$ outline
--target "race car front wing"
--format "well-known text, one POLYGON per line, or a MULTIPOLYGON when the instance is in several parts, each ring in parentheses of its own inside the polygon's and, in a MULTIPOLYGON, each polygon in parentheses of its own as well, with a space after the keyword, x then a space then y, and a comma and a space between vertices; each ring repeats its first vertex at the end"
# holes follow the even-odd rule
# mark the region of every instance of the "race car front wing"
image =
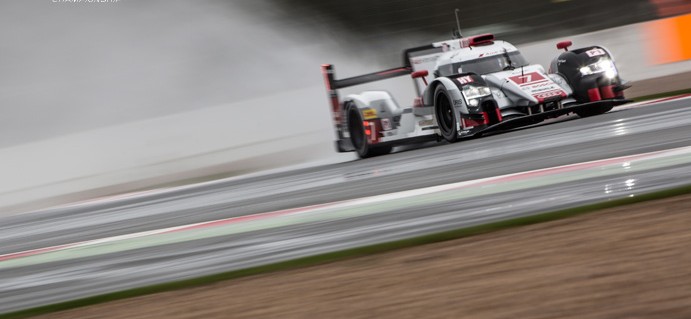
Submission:
POLYGON ((610 108, 632 102, 632 100, 624 99, 612 99, 573 105, 565 106, 561 108, 519 117, 502 121, 496 124, 480 127, 473 128, 468 130, 459 131, 459 137, 478 137, 490 133, 509 130, 520 127, 536 124, 546 119, 556 117, 570 113, 596 108, 610 108))

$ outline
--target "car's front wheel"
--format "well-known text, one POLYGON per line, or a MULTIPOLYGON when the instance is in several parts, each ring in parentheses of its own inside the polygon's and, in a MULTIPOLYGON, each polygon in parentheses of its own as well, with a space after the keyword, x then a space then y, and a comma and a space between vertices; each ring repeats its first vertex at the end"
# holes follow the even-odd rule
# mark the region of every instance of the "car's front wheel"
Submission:
POLYGON ((443 85, 438 85, 435 90, 435 114, 440 133, 445 140, 452 143, 458 140, 457 122, 455 113, 456 111, 453 105, 446 89, 443 85))

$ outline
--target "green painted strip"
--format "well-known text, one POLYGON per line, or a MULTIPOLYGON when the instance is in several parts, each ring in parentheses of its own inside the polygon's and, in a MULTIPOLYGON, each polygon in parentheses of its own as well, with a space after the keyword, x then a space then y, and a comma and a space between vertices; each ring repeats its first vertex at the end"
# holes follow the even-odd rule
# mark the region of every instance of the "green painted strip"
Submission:
POLYGON ((684 89, 675 91, 660 93, 644 96, 632 98, 636 102, 640 102, 648 100, 664 98, 668 97, 672 97, 691 93, 691 88, 687 89, 684 89))

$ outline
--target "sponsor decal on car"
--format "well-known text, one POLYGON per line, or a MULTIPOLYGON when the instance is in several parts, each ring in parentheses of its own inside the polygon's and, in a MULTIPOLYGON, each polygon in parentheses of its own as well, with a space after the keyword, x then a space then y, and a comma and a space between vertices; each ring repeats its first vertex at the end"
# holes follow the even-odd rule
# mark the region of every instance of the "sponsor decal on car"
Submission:
POLYGON ((479 58, 491 56, 502 54, 505 52, 501 51, 495 51, 493 52, 488 52, 479 54, 478 57, 479 58))
POLYGON ((566 96, 565 92, 562 90, 554 90, 552 91, 551 91, 540 93, 533 95, 536 99, 541 100, 542 100, 557 96, 566 96))
POLYGON ((606 55, 606 52, 602 49, 598 48, 594 48, 585 52, 589 57, 594 57, 599 56, 606 55))
POLYGON ((526 74, 517 76, 509 77, 510 80, 519 85, 522 90, 535 98, 540 102, 546 99, 557 96, 567 97, 567 94, 563 89, 552 81, 537 72, 531 72, 526 74))
POLYGON ((383 118, 381 119, 382 129, 385 131, 391 130, 392 128, 392 127, 390 119, 386 118, 383 118))
POLYGON ((433 120, 423 120, 418 122, 418 125, 422 127, 427 126, 432 126, 434 124, 433 120))
POLYGON ((368 108, 370 109, 365 109, 362 111, 363 117, 365 120, 376 119, 378 116, 377 111, 374 109, 368 108))
POLYGON ((435 55, 427 57, 415 58, 411 58, 412 64, 421 64, 425 63, 436 62, 437 59, 439 54, 435 54, 435 55))

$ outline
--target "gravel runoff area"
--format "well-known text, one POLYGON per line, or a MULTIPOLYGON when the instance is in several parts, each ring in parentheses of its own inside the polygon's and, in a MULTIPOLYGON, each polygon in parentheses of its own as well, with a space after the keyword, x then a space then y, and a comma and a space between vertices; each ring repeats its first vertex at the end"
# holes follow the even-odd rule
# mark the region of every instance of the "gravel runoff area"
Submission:
POLYGON ((608 209, 565 219, 509 229, 480 235, 304 268, 248 277, 209 285, 133 298, 46 315, 41 318, 405 318, 691 318, 691 194, 608 209))

